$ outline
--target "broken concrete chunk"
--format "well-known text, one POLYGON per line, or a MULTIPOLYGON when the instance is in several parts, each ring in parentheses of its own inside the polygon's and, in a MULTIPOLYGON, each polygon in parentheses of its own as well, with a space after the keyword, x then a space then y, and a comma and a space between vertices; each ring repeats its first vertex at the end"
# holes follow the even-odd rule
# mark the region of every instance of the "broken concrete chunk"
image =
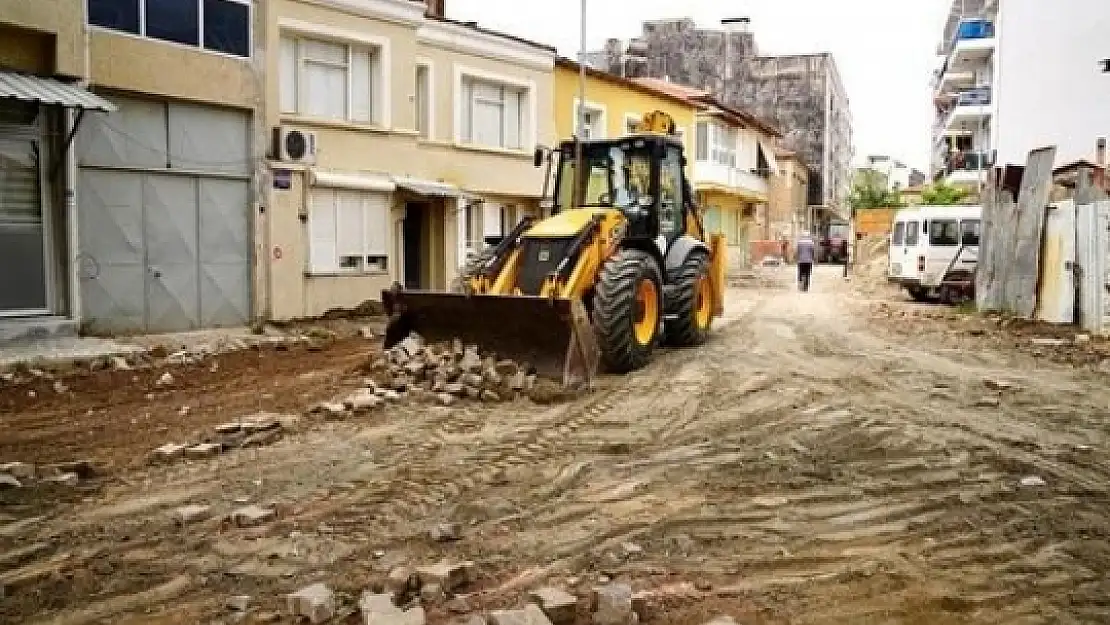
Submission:
POLYGON ((214 443, 202 443, 185 449, 185 455, 190 458, 197 459, 207 458, 215 456, 221 453, 222 449, 222 445, 214 443))
POLYGON ((495 403, 501 401, 501 398, 499 394, 491 390, 483 390, 480 394, 481 401, 489 403, 495 403))
POLYGON ((974 407, 987 408, 996 408, 1000 406, 1001 402, 998 397, 983 397, 976 400, 974 407))
POLYGON ((524 391, 527 385, 526 380, 527 376, 522 371, 518 371, 507 378, 507 386, 514 391, 524 391))
POLYGON ((83 479, 93 478, 97 473, 95 465, 89 460, 76 460, 56 463, 43 466, 42 471, 47 474, 52 473, 56 474, 61 473, 74 473, 83 479))
POLYGON ((241 447, 259 447, 271 444, 281 439, 283 430, 277 429, 275 430, 262 431, 251 435, 241 441, 241 447))
POLYGON ((418 567, 416 571, 422 584, 438 584, 445 592, 450 593, 464 585, 473 582, 476 578, 476 567, 473 562, 449 563, 445 561, 433 565, 418 567))
POLYGON ((335 418, 345 416, 347 411, 345 405, 339 402, 324 402, 314 407, 313 412, 322 414, 327 418, 335 418))
POLYGON ((387 401, 394 402, 399 401, 402 397, 400 393, 396 390, 388 389, 383 389, 381 393, 381 397, 387 401))
POLYGON ((174 383, 174 376, 167 371, 160 376, 156 382, 156 385, 160 387, 169 386, 174 383))
POLYGON ((483 379, 481 375, 474 373, 465 373, 459 377, 459 383, 465 387, 470 387, 481 388, 483 383, 483 379))
POLYGON ((227 598, 225 605, 228 609, 237 612, 245 612, 249 609, 251 597, 247 595, 238 595, 227 598))
POLYGON ((517 374, 520 370, 519 365, 514 361, 505 359, 497 362, 494 368, 497 373, 503 376, 511 376, 517 374))
POLYGON ((207 519, 210 515, 211 507, 206 505, 187 505, 173 510, 172 517, 177 525, 186 525, 207 519))
POLYGON ((371 391, 356 392, 345 401, 346 405, 351 409, 357 412, 361 412, 373 410, 383 405, 384 400, 371 391))
POLYGON ((482 392, 480 388, 472 386, 466 386, 465 389, 467 397, 473 400, 480 400, 482 392))
POLYGON ((457 397, 461 397, 466 395, 466 388, 463 384, 459 383, 448 383, 445 387, 445 392, 453 396, 457 397))
POLYGON ((567 625, 574 622, 578 602, 576 597, 560 589, 552 587, 546 587, 532 591, 529 595, 529 600, 539 606, 550 621, 555 625, 567 625))
POLYGON ((736 621, 732 617, 726 616, 720 616, 708 622, 704 625, 738 625, 736 621))
POLYGON ((60 486, 73 487, 77 486, 80 478, 76 473, 63 473, 51 476, 42 479, 42 483, 60 485, 60 486))
POLYGON ((393 604, 391 594, 379 594, 367 592, 360 599, 359 606, 363 625, 424 625, 426 621, 425 613, 423 607, 417 607, 407 610, 398 607, 393 604))
POLYGON ((385 588, 391 595, 399 597, 408 594, 417 592, 420 586, 420 579, 415 571, 408 567, 397 567, 390 571, 385 582, 385 588))
POLYGON ((36 474, 36 470, 35 465, 21 462, 8 462, 10 463, 0 464, 0 473, 6 474, 19 479, 33 479, 36 474))
POLYGON ((465 372, 472 373, 477 373, 481 371, 483 362, 478 352, 477 347, 469 346, 465 350, 458 364, 465 372))
POLYGON ((254 527, 271 521, 276 518, 276 514, 274 510, 256 505, 250 505, 236 510, 231 514, 231 518, 237 527, 254 527))
POLYGON ((432 528, 429 533, 431 538, 435 541, 440 542, 451 542, 459 540, 461 536, 461 526, 457 523, 445 522, 438 524, 432 528))
POLYGON ((454 395, 442 392, 436 395, 436 402, 442 406, 449 407, 455 404, 457 399, 454 395))
POLYGON ((152 461, 157 462, 170 462, 184 457, 187 446, 173 443, 168 443, 152 451, 152 461))
POLYGON ((446 595, 442 588, 437 584, 426 584, 421 587, 420 592, 421 602, 427 605, 437 605, 446 601, 446 595))
POLYGON ((22 488, 22 482, 13 476, 5 473, 0 473, 0 490, 15 488, 22 488))
POLYGON ((612 583, 594 590, 594 604, 593 624, 598 625, 634 625, 639 620, 632 608, 632 590, 630 584, 612 583))
POLYGON ((227 423, 219 425, 215 428, 216 432, 220 434, 226 435, 239 433, 243 426, 237 422, 234 423, 227 423))
POLYGON ((489 625, 552 625, 552 623, 538 606, 531 604, 523 609, 515 610, 494 611, 489 614, 489 625))
POLYGON ((335 615, 336 603, 333 592, 324 583, 317 583, 302 589, 294 593, 287 595, 287 609, 291 615, 307 619, 311 624, 318 624, 326 622, 335 615))

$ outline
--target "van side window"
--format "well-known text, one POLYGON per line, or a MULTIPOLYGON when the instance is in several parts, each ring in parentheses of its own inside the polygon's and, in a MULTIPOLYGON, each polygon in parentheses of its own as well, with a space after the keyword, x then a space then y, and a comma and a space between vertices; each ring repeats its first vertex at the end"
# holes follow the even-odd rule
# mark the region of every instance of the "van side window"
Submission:
POLYGON ((960 240, 959 233, 959 226, 957 220, 934 220, 932 229, 929 235, 929 244, 935 246, 954 246, 958 245, 960 240))
POLYGON ((961 223, 961 244, 976 246, 980 244, 980 229, 981 227, 980 220, 963 220, 961 223))
POLYGON ((892 245, 902 245, 904 240, 905 228, 905 222, 896 222, 894 226, 892 237, 892 245))
POLYGON ((907 223, 905 239, 905 244, 909 246, 917 245, 919 240, 919 222, 915 221, 911 221, 907 223))

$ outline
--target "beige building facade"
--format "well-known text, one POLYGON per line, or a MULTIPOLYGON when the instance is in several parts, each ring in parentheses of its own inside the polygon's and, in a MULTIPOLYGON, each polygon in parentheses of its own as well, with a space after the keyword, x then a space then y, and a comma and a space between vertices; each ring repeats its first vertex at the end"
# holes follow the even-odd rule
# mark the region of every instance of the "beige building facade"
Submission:
POLYGON ((253 28, 261 10, 249 0, 185 0, 171 4, 134 0, 0 0, 0 181, 0 265, 25 267, 0 279, 0 339, 46 331, 113 333, 170 331, 247 324, 255 312, 252 305, 258 277, 253 246, 260 159, 258 115, 264 84, 253 28))
POLYGON ((265 317, 282 320, 318 316, 330 310, 355 308, 397 282, 408 288, 448 288, 469 254, 479 251, 485 238, 507 234, 523 215, 537 213, 545 174, 533 165, 534 149, 552 143, 554 49, 425 13, 424 5, 406 0, 272 0, 261 36, 267 50, 264 124, 272 139, 267 163, 266 204, 259 245, 266 257, 259 305, 265 317))
POLYGON ((768 213, 765 221, 763 237, 766 240, 794 240, 802 228, 807 228, 809 172, 808 168, 799 154, 791 150, 780 148, 776 152, 779 168, 778 173, 771 178, 770 200, 767 206, 768 213))

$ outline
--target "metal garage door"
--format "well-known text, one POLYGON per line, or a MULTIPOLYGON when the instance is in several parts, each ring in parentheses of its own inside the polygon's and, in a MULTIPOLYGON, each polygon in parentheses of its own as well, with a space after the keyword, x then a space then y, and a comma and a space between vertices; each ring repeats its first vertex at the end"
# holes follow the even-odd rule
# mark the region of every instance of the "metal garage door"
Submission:
POLYGON ((78 185, 82 312, 89 329, 97 333, 160 332, 246 324, 250 308, 250 275, 249 116, 243 112, 196 105, 130 99, 113 96, 121 111, 101 120, 87 120, 78 142, 80 169, 78 185))

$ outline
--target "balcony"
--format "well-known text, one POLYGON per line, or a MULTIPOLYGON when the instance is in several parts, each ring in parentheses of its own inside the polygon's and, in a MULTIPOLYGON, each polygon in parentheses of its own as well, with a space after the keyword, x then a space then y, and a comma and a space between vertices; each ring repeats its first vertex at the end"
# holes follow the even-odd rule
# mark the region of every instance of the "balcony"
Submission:
POLYGON ((696 187, 716 187, 727 193, 742 195, 753 201, 765 201, 769 192, 768 176, 756 170, 751 171, 710 162, 697 162, 694 167, 693 180, 696 187))
POLYGON ((980 152, 962 151, 951 154, 947 157, 944 169, 939 172, 941 177, 949 184, 977 184, 982 181, 992 165, 988 154, 980 152))
POLYGON ((982 19, 969 19, 961 21, 957 29, 956 35, 943 51, 946 61, 946 69, 957 71, 963 71, 990 58, 996 48, 995 29, 994 21, 982 19))
POLYGON ((944 121, 943 127, 945 133, 971 132, 981 128, 987 124, 992 113, 992 95, 990 87, 980 87, 959 92, 952 107, 944 121))

